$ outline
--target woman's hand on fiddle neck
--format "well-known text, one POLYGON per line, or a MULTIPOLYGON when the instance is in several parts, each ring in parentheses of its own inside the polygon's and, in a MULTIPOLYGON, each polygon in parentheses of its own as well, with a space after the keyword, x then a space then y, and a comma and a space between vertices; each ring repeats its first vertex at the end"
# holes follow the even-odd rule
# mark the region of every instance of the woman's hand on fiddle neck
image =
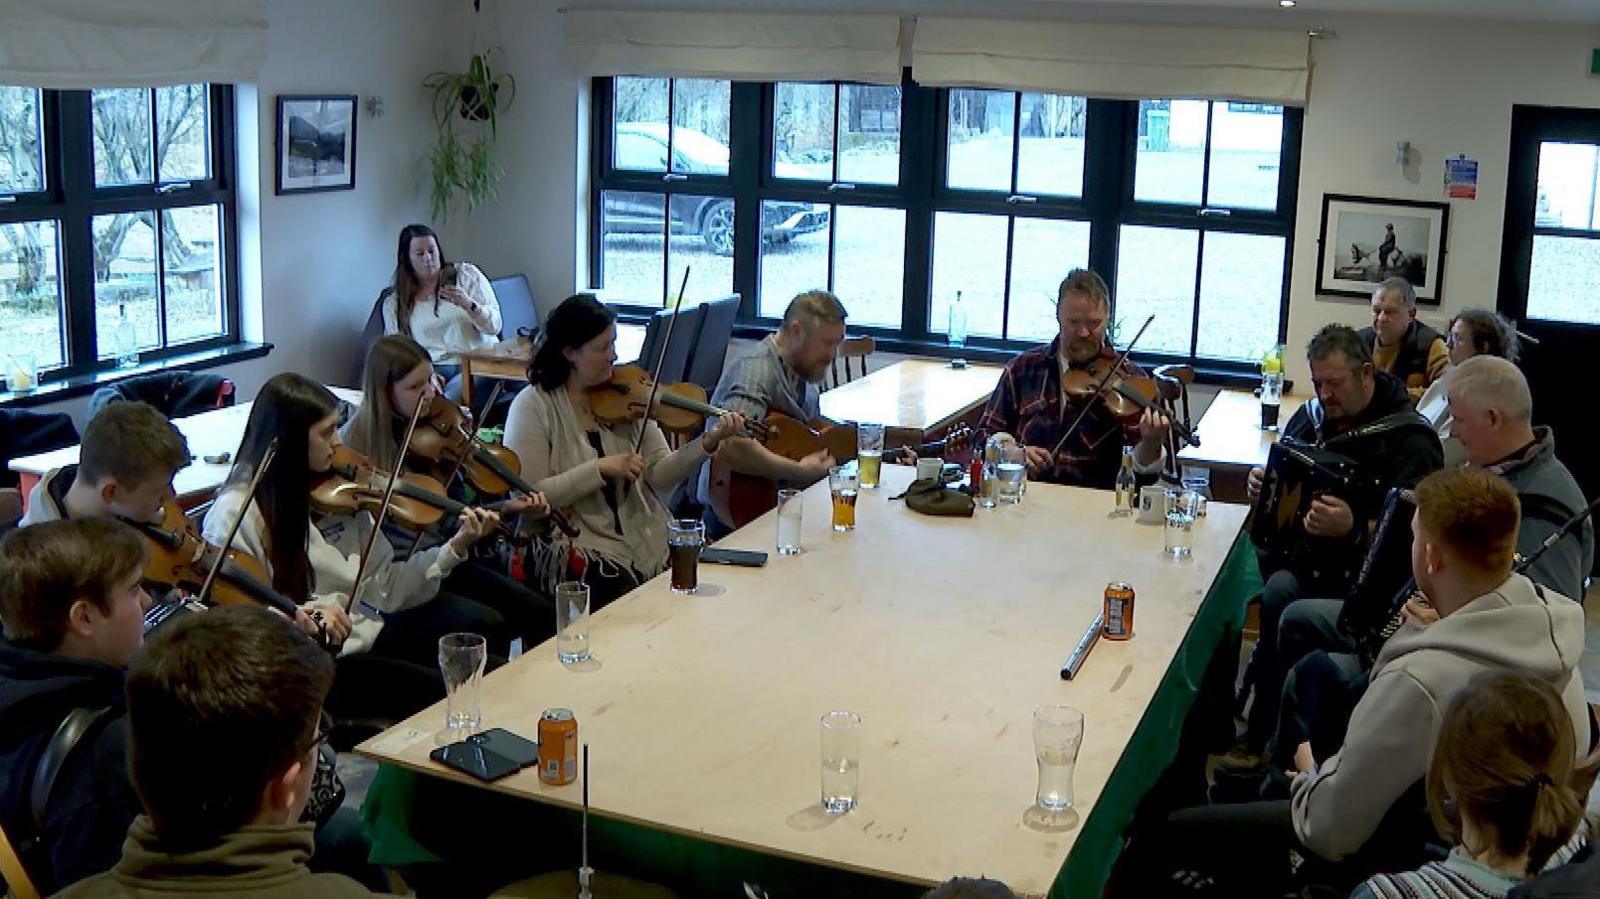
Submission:
POLYGON ((516 497, 505 502, 500 507, 502 518, 520 514, 528 514, 540 518, 547 516, 551 510, 549 504, 543 493, 534 493, 529 495, 516 497))
POLYGON ((702 446, 708 454, 715 453, 723 440, 729 437, 736 436, 743 432, 746 426, 746 421, 743 413, 731 413, 718 416, 716 423, 702 436, 702 446))
POLYGON ((494 531, 499 524, 499 516, 494 512, 469 506, 461 512, 459 529, 448 543, 457 556, 464 557, 471 545, 494 531))

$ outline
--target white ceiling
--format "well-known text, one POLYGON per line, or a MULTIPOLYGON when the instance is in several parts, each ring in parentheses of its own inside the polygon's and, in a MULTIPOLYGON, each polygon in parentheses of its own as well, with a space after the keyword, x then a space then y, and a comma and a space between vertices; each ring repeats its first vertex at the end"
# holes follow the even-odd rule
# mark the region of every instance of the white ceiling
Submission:
MULTIPOLYGON (((1284 16, 1350 13, 1373 13, 1447 17, 1452 19, 1471 18, 1528 21, 1589 23, 1600 24, 1600 0, 1300 0, 1295 10, 1284 16)), ((1091 2, 1098 6, 1163 6, 1177 9, 1214 10, 1219 8, 1245 10, 1265 10, 1277 7, 1277 0, 1114 0, 1111 5, 1102 0, 1023 0, 1027 3, 1043 6, 1072 7, 1091 2)))

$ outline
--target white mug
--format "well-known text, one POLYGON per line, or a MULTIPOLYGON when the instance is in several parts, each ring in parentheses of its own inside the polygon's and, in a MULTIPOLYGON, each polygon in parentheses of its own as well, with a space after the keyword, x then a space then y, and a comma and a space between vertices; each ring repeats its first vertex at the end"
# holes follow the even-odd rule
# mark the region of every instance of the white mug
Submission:
POLYGON ((1161 485, 1148 485, 1140 488, 1139 499, 1139 509, 1138 520, 1143 523, 1164 523, 1168 509, 1169 495, 1167 488, 1161 485))
POLYGON ((937 480, 942 477, 943 461, 940 457, 919 457, 916 463, 916 479, 921 480, 937 480))

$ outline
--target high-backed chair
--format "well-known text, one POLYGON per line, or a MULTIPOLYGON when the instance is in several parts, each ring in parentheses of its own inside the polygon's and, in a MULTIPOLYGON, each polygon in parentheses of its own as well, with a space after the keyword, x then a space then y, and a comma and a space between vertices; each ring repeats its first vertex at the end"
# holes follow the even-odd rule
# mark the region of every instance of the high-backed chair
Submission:
POLYGON ((851 381, 855 378, 867 374, 867 358, 875 351, 876 343, 875 338, 868 336, 847 338, 841 342, 835 358, 830 366, 831 386, 835 387, 851 381), (853 373, 852 361, 858 361, 859 374, 853 373), (843 371, 842 378, 840 373, 841 363, 843 371))
MULTIPOLYGON (((667 349, 667 354, 661 365, 658 379, 661 384, 685 381, 692 346, 704 315, 703 307, 697 306, 680 312, 676 325, 671 328, 671 342, 667 349)), ((638 362, 646 371, 654 372, 664 344, 672 317, 672 310, 664 309, 655 313, 649 321, 638 362)))
POLYGON ((80 442, 80 436, 69 415, 62 413, 46 413, 23 409, 0 408, 0 487, 18 487, 20 482, 18 473, 8 469, 11 460, 75 445, 80 442))
POLYGON ((723 370, 736 319, 741 298, 737 293, 723 298, 701 304, 703 318, 692 351, 686 380, 697 384, 709 393, 714 390, 723 370))
POLYGON ((538 334, 541 327, 541 318, 528 281, 524 274, 519 273, 490 281, 491 286, 501 311, 502 325, 500 335, 502 339, 512 339, 518 336, 532 337, 538 334))
POLYGON ((366 359, 372 346, 383 334, 382 305, 390 291, 386 288, 374 301, 369 315, 358 342, 358 351, 353 363, 350 376, 346 383, 353 386, 362 385, 366 359))

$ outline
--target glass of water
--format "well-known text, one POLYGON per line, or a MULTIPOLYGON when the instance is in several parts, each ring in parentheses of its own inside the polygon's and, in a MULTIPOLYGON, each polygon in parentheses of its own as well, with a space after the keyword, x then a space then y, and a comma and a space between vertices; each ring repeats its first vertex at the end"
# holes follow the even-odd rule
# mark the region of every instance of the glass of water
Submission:
POLYGON ((564 665, 585 662, 590 658, 589 642, 590 592, 588 585, 577 581, 567 581, 556 585, 554 598, 557 610, 556 647, 559 661, 564 665))
POLYGON ((1084 716, 1082 712, 1064 705, 1042 705, 1033 713, 1033 736, 1038 772, 1035 808, 1046 813, 1062 813, 1073 806, 1073 781, 1076 763, 1084 733, 1084 716))
POLYGON ((884 425, 863 423, 858 425, 858 461, 860 484, 861 489, 875 489, 879 483, 885 435, 884 425))
POLYGON ((1192 532, 1201 495, 1193 491, 1185 490, 1174 497, 1170 494, 1164 529, 1166 553, 1177 558, 1189 557, 1192 553, 1192 532))
POLYGON ((842 814, 855 807, 858 801, 861 717, 849 711, 833 711, 821 716, 821 790, 823 807, 831 814, 842 814))
POLYGON ((1001 448, 996 466, 996 485, 997 501, 1001 504, 1017 504, 1021 502, 1025 491, 1026 463, 1025 449, 1021 445, 1013 444, 1001 448))
POLYGON ((798 555, 801 551, 801 531, 803 499, 802 491, 793 489, 780 489, 778 493, 776 512, 777 520, 776 548, 779 555, 798 555))
POLYGON ((447 713, 446 728, 450 733, 471 734, 482 726, 479 691, 487 657, 485 636, 469 633, 452 633, 439 638, 439 663, 445 684, 447 713))

